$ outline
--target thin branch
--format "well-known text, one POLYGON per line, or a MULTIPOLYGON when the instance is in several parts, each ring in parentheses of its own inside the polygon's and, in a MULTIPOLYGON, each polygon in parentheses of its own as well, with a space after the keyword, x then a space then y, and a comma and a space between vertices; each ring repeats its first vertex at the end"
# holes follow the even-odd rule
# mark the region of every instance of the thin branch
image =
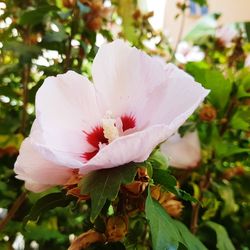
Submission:
MULTIPOLYGON (((200 203, 198 202, 194 204, 193 205, 191 218, 190 229, 193 234, 196 234, 198 227, 199 215, 200 207, 200 203)), ((203 198, 204 192, 205 191, 206 191, 210 185, 211 181, 211 173, 208 171, 204 177, 205 178, 202 178, 199 184, 200 192, 200 194, 198 199, 201 203, 203 198)))
POLYGON ((0 231, 2 231, 7 224, 14 216, 25 200, 26 199, 27 191, 26 191, 22 193, 21 194, 15 201, 12 206, 9 210, 7 215, 6 216, 0 223, 0 231))
MULTIPOLYGON (((177 38, 175 47, 172 54, 172 61, 174 57, 177 50, 178 45, 182 38, 183 33, 185 25, 186 17, 186 8, 182 10, 181 15, 181 22, 179 32, 177 38)), ((184 4, 186 6, 187 6, 186 3, 188 1, 184 1, 183 5, 184 4)))
POLYGON ((25 135, 25 132, 27 120, 27 113, 28 95, 28 86, 30 71, 30 66, 27 64, 25 64, 23 70, 22 80, 23 88, 23 92, 22 96, 23 102, 22 116, 21 121, 21 126, 20 130, 23 135, 25 135))
POLYGON ((71 43, 74 37, 75 33, 75 21, 78 21, 79 15, 79 8, 78 10, 76 6, 73 9, 73 15, 71 23, 71 29, 70 34, 68 38, 68 46, 66 50, 66 57, 64 63, 64 71, 67 71, 69 68, 71 64, 71 59, 72 45, 71 43))
POLYGON ((230 118, 232 117, 233 111, 237 103, 237 99, 235 97, 231 97, 231 99, 227 109, 225 113, 225 117, 224 115, 225 121, 222 125, 220 129, 220 135, 223 136, 223 135, 226 131, 228 127, 229 121, 230 123, 230 118))

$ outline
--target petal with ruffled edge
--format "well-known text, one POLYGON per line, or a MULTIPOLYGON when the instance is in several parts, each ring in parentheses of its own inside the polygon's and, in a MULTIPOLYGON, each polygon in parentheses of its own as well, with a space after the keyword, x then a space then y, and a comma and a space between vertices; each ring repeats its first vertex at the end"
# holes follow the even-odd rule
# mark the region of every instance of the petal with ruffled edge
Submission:
POLYGON ((124 114, 131 114, 135 117, 137 130, 139 130, 151 124, 165 124, 170 125, 174 119, 182 115, 182 124, 209 92, 199 84, 195 82, 193 78, 172 64, 163 65, 158 60, 147 55, 141 51, 131 47, 121 40, 118 40, 102 46, 99 50, 95 58, 92 69, 93 74, 93 78, 97 92, 97 97, 103 109, 103 113, 107 110, 111 110, 115 117, 124 114))
POLYGON ((161 144, 160 148, 161 152, 167 156, 169 158, 170 166, 183 169, 187 169, 197 167, 199 162, 200 162, 201 156, 201 152, 200 143, 197 131, 193 131, 195 132, 190 132, 181 137, 178 133, 169 138, 167 141, 162 144, 161 144))
POLYGON ((164 69, 161 63, 155 58, 149 56, 143 52, 135 48, 130 47, 128 44, 121 40, 117 40, 115 41, 101 46, 98 51, 93 63, 92 70, 93 79, 97 94, 97 98, 104 114, 107 111, 112 111, 115 117, 123 115, 133 115, 136 119, 136 125, 137 129, 144 128, 150 114, 145 115, 142 111, 150 98, 154 89, 165 81, 164 69))
POLYGON ((14 170, 17 175, 16 178, 20 179, 25 181, 25 187, 31 191, 36 192, 41 192, 53 186, 65 184, 72 174, 73 170, 72 169, 57 165, 51 162, 46 160, 36 149, 31 143, 30 138, 26 138, 23 142, 20 149, 20 153, 15 164, 14 170))
POLYGON ((96 102, 95 90, 92 83, 88 81, 88 79, 72 71, 68 71, 67 73, 53 77, 48 77, 38 91, 36 97, 36 115, 41 131, 43 139, 43 144, 37 143, 39 147, 44 149, 44 156, 48 159, 53 161, 73 168, 82 166, 81 153, 93 150, 93 148, 87 141, 84 131, 88 131, 98 124, 101 118, 96 102))
POLYGON ((167 77, 167 81, 163 84, 155 89, 151 97, 150 102, 148 102, 144 113, 152 113, 150 120, 150 125, 163 123, 172 127, 176 127, 176 131, 194 111, 204 99, 210 91, 204 88, 198 83, 194 81, 193 77, 192 77, 172 64, 166 64, 165 69, 165 73, 167 77))

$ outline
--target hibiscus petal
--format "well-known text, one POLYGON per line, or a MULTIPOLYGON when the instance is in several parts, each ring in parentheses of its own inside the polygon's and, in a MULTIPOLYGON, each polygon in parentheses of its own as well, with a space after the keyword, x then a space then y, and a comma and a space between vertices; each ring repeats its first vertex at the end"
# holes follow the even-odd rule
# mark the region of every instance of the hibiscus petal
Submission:
POLYGON ((163 83, 165 78, 164 73, 164 69, 161 63, 156 58, 152 58, 143 52, 135 48, 133 48, 121 40, 116 40, 116 41, 101 46, 94 60, 92 68, 92 73, 97 93, 97 97, 104 114, 108 110, 112 111, 115 117, 123 115, 129 115, 131 114, 136 117, 136 127, 138 128, 145 125, 145 115, 142 111, 145 105, 150 97, 150 93, 158 86, 163 83))
POLYGON ((46 159, 56 164, 56 165, 60 165, 71 168, 78 168, 82 166, 83 162, 81 157, 82 153, 86 150, 90 150, 93 148, 90 144, 89 146, 84 139, 85 135, 81 130, 80 134, 75 131, 71 131, 64 129, 58 128, 58 130, 46 130, 47 142, 45 141, 44 136, 44 132, 41 127, 37 119, 33 123, 29 137, 32 144, 41 155, 46 159), (50 134, 52 138, 56 139, 54 142, 49 136, 50 134), (81 145, 81 147, 78 146, 81 145))
POLYGON ((72 169, 57 165, 53 163, 46 160, 36 149, 32 144, 30 138, 26 138, 23 142, 20 149, 20 153, 15 164, 14 170, 17 175, 16 178, 23 180, 27 183, 25 183, 26 188, 34 192, 40 192, 45 190, 52 186, 62 185, 69 179, 72 174, 72 169))
POLYGON ((149 112, 153 113, 150 119, 150 124, 156 124, 163 123, 170 126, 176 130, 177 130, 179 126, 183 124, 185 120, 189 117, 204 99, 208 95, 209 91, 201 86, 199 83, 195 82, 193 78, 189 75, 172 64, 167 64, 165 67, 165 73, 167 77, 166 83, 156 88, 150 100, 147 104, 146 108, 144 112, 149 112))
POLYGON ((56 129, 61 128, 80 130, 91 128, 100 118, 98 108, 96 102, 95 91, 92 83, 85 77, 72 71, 68 71, 67 73, 58 75, 55 77, 47 77, 39 89, 36 96, 36 115, 43 129, 52 127, 56 129))
POLYGON ((163 123, 170 124, 177 116, 179 123, 175 125, 180 126, 195 109, 209 92, 199 84, 195 82, 193 78, 175 66, 171 64, 162 65, 156 58, 152 58, 139 50, 130 47, 125 43, 120 40, 101 46, 95 58, 92 69, 93 77, 97 92, 97 99, 102 105, 103 113, 108 110, 112 111, 115 116, 126 114, 135 116, 137 130, 144 128, 151 124, 159 124, 163 123))
POLYGON ((89 130, 100 121, 100 114, 96 103, 95 90, 92 83, 88 81, 88 79, 72 71, 69 71, 65 74, 59 75, 56 77, 48 77, 38 91, 36 97, 36 110, 37 122, 40 127, 39 133, 42 134, 43 139, 43 143, 37 143, 43 150, 48 157, 56 162, 64 165, 64 159, 69 157, 69 160, 65 162, 65 164, 75 167, 81 167, 80 156, 83 152, 94 150, 86 141, 84 131, 89 130))
POLYGON ((178 168, 185 169, 197 167, 198 164, 201 158, 201 152, 200 143, 197 131, 193 132, 191 132, 186 134, 182 137, 181 138, 179 134, 176 134, 170 138, 160 146, 161 151, 168 157, 170 162, 170 166, 178 168))
POLYGON ((86 173, 95 170, 115 167, 123 165, 130 162, 142 162, 146 160, 157 145, 165 140, 172 135, 174 131, 168 127, 164 125, 156 125, 148 128, 142 131, 138 132, 118 138, 108 145, 104 147, 100 150, 96 156, 86 163, 84 165, 80 170, 81 173, 86 173))

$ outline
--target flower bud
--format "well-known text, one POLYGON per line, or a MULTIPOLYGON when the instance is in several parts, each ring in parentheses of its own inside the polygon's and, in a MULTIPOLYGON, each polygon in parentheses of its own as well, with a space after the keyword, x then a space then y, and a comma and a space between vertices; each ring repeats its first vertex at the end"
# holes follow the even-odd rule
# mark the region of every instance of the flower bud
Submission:
POLYGON ((197 130, 193 132, 186 133, 182 138, 178 133, 169 138, 165 143, 163 143, 160 147, 161 152, 169 158, 169 165, 176 168, 185 169, 189 169, 194 168, 198 166, 201 159, 201 151, 199 138, 197 130))
POLYGON ((208 122, 213 121, 217 116, 217 112, 215 108, 211 106, 207 105, 204 105, 203 108, 201 108, 199 115, 200 120, 208 122))

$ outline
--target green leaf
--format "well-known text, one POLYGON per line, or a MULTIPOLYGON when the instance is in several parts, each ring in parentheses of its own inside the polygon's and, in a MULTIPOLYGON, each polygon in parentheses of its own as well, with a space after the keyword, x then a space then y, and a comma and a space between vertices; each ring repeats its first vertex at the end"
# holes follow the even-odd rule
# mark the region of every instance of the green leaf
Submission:
POLYGON ((226 79, 225 78, 221 72, 214 70, 207 70, 205 73, 205 80, 206 81, 202 82, 203 86, 211 90, 210 95, 209 93, 208 99, 214 106, 223 110, 228 102, 232 88, 232 82, 226 79))
POLYGON ((177 182, 174 176, 170 175, 169 171, 160 169, 154 169, 153 174, 153 179, 155 183, 162 185, 169 191, 175 193, 176 193, 176 188, 177 182))
POLYGON ((17 41, 8 41, 3 44, 3 49, 12 51, 18 56, 22 56, 26 62, 32 59, 33 58, 37 58, 40 53, 41 55, 41 49, 39 46, 33 45, 27 45, 21 42, 17 41))
POLYGON ((250 78, 249 71, 243 71, 242 74, 244 78, 241 81, 240 79, 240 84, 238 89, 237 96, 239 98, 243 98, 250 97, 250 92, 249 94, 250 86, 250 78), (245 72, 248 75, 244 75, 245 72))
POLYGON ((206 247, 188 230, 186 226, 179 221, 172 219, 158 202, 152 199, 149 192, 146 202, 146 216, 149 221, 151 232, 153 248, 155 250, 171 250, 178 249, 179 243, 181 243, 186 246, 187 249, 194 250, 206 250, 206 247))
POLYGON ((59 232, 59 230, 52 229, 44 225, 40 225, 28 224, 25 231, 24 232, 24 236, 26 240, 46 241, 50 240, 57 241, 61 240, 65 240, 66 236, 59 232))
POLYGON ((86 14, 90 12, 91 10, 92 9, 88 6, 84 4, 83 4, 79 1, 77 1, 77 6, 78 6, 81 13, 82 14, 86 14))
POLYGON ((163 170, 167 169, 169 164, 168 165, 168 161, 164 154, 158 149, 156 151, 155 149, 148 159, 147 162, 150 162, 153 168, 156 169, 163 169, 163 170))
POLYGON ((47 212, 48 210, 53 209, 57 207, 66 207, 73 199, 73 197, 69 196, 67 196, 63 193, 61 192, 57 192, 59 193, 52 193, 44 196, 37 201, 32 208, 30 212, 24 219, 24 226, 30 220, 37 221, 41 214, 42 214, 47 212))
POLYGON ((216 156, 219 158, 223 158, 231 156, 237 154, 245 153, 249 153, 250 151, 250 149, 248 148, 241 148, 238 146, 231 143, 233 142, 229 143, 221 141, 223 142, 218 142, 215 146, 216 156))
POLYGON ((177 250, 179 245, 180 237, 179 233, 177 229, 174 225, 171 218, 157 201, 151 199, 150 193, 150 191, 146 201, 146 206, 145 210, 146 212, 146 216, 149 221, 151 232, 153 249, 156 250, 177 250))
POLYGON ((177 186, 177 182, 175 177, 174 176, 170 174, 168 170, 156 169, 154 169, 153 174, 153 179, 156 184, 159 184, 163 186, 167 191, 171 192, 177 196, 177 197, 187 201, 196 202, 197 202, 197 199, 196 199, 191 195, 185 191, 176 187, 177 186))
POLYGON ((16 134, 12 135, 0 135, 0 148, 14 147, 18 149, 20 146, 24 138, 22 134, 16 134))
POLYGON ((174 224, 178 230, 181 236, 181 243, 187 247, 187 249, 194 250, 205 250, 207 249, 197 237, 191 233, 187 227, 181 222, 177 220, 173 220, 174 224))
POLYGON ((193 64, 189 64, 187 68, 187 71, 195 77, 196 81, 200 82, 204 87, 211 90, 207 98, 216 108, 223 110, 226 106, 229 100, 233 85, 231 81, 225 78, 221 72, 217 70, 215 70, 207 69, 205 65, 194 63, 193 64))
POLYGON ((33 26, 43 22, 44 19, 50 12, 60 10, 55 6, 50 5, 47 5, 39 7, 37 9, 31 10, 26 11, 21 15, 19 23, 22 25, 29 25, 33 26))
POLYGON ((221 225, 211 221, 207 222, 206 221, 205 225, 211 228, 215 231, 217 238, 217 245, 216 245, 218 250, 235 250, 235 248, 232 243, 229 237, 225 228, 221 225))
POLYGON ((122 22, 123 34, 125 38, 126 39, 134 44, 137 44, 138 40, 137 33, 135 28, 133 24, 134 24, 133 14, 136 9, 135 1, 133 0, 117 0, 118 6, 117 10, 122 19, 122 22))
POLYGON ((91 214, 90 218, 92 222, 95 220, 101 211, 107 200, 113 200, 117 197, 121 184, 126 184, 132 182, 134 179, 138 166, 137 164, 130 164, 126 164, 126 165, 114 168, 94 171, 85 176, 85 178, 80 182, 79 186, 82 194, 89 194, 91 198, 91 214))
POLYGON ((217 26, 216 17, 217 17, 216 14, 210 14, 201 18, 193 27, 187 34, 184 38, 186 40, 194 41, 205 36, 212 35, 212 37, 215 33, 215 30, 217 26))
POLYGON ((194 0, 192 1, 202 6, 207 5, 207 0, 194 0))
POLYGON ((216 214, 221 204, 222 203, 213 197, 209 197, 207 200, 203 201, 204 206, 205 208, 206 206, 206 210, 205 212, 202 216, 202 220, 204 220, 205 221, 210 219, 214 217, 216 214), (207 204, 204 204, 205 203, 207 202, 207 204))
POLYGON ((230 183, 221 184, 221 185, 213 183, 215 184, 212 184, 216 187, 219 194, 224 203, 223 207, 221 211, 221 216, 224 217, 238 211, 239 207, 236 203, 234 197, 234 193, 230 183))
POLYGON ((235 129, 247 131, 249 131, 250 127, 250 107, 241 107, 243 108, 239 108, 233 116, 231 120, 230 125, 235 129))
POLYGON ((181 189, 175 189, 177 190, 177 194, 176 194, 178 198, 180 198, 186 201, 195 202, 195 203, 199 201, 198 200, 192 196, 192 195, 181 189))
POLYGON ((250 22, 245 22, 244 25, 245 25, 245 29, 247 37, 248 42, 250 42, 250 22))
POLYGON ((67 35, 65 31, 61 29, 60 28, 59 32, 56 32, 50 31, 46 33, 43 39, 43 41, 48 42, 61 42, 67 39, 68 36, 67 35))

